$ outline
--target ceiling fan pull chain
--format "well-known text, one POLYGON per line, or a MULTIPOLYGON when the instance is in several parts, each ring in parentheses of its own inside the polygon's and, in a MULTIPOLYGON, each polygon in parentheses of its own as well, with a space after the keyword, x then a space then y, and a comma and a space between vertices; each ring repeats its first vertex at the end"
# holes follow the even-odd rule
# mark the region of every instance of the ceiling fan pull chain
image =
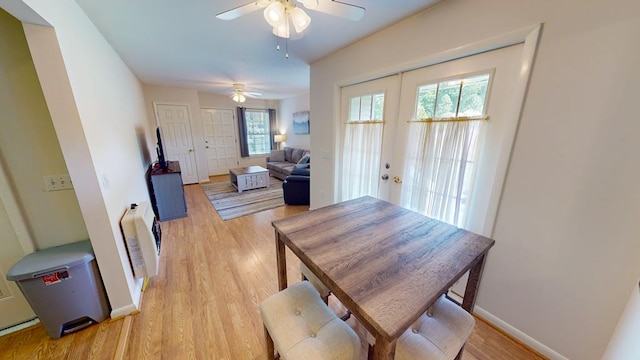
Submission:
POLYGON ((280 51, 279 38, 278 36, 274 36, 276 37, 276 50, 279 51, 280 51))
POLYGON ((288 39, 285 39, 285 48, 286 46, 285 56, 288 60, 289 57, 288 50, 288 39))

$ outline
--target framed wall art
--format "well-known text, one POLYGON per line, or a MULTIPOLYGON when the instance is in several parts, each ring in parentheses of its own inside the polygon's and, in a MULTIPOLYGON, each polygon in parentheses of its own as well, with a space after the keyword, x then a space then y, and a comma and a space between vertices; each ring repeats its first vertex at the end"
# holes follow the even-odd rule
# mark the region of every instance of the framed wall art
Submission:
POLYGON ((309 111, 303 111, 301 112, 297 112, 293 113, 293 134, 310 134, 309 117, 309 111))

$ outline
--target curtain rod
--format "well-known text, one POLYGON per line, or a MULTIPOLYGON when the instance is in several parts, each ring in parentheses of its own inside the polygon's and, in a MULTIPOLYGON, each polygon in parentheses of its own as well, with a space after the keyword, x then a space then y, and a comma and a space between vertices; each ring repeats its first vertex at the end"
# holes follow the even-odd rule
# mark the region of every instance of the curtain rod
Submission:
POLYGON ((429 123, 452 122, 456 122, 479 121, 488 121, 490 116, 481 116, 479 117, 458 117, 440 118, 436 119, 432 118, 425 118, 413 120, 408 120, 407 123, 429 123))
POLYGON ((344 124, 348 125, 352 125, 369 124, 385 124, 386 122, 387 121, 382 121, 370 120, 368 121, 353 121, 347 122, 344 124))

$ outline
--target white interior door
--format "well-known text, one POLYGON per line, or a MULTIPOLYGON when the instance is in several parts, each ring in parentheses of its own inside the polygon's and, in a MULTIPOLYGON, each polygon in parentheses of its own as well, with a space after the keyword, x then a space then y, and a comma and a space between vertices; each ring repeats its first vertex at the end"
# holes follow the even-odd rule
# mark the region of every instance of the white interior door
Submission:
POLYGON ((191 130, 189 108, 185 105, 161 104, 156 104, 156 113, 157 121, 161 129, 163 144, 167 160, 172 161, 179 161, 183 184, 189 184, 198 183, 196 162, 191 130))
POLYGON ((393 135, 397 117, 398 101, 400 94, 400 75, 395 75, 354 85, 343 87, 341 93, 341 133, 339 178, 337 182, 338 199, 346 200, 366 195, 374 196, 386 200, 389 194, 389 187, 388 172, 393 152, 393 135))
POLYGON ((230 168, 236 167, 239 165, 237 153, 237 134, 233 112, 232 110, 212 109, 203 108, 201 111, 205 140, 205 145, 207 153, 207 159, 209 176, 228 174, 230 168))
POLYGON ((0 232, 2 239, 0 242, 0 330, 35 318, 36 316, 28 303, 15 283, 7 280, 6 275, 7 271, 27 253, 33 251, 33 246, 30 239, 26 239, 29 236, 12 193, 5 176, 4 170, 0 166, 0 232), (20 240, 20 236, 24 242, 29 244, 23 245, 20 240), (26 247, 28 251, 24 251, 26 247))

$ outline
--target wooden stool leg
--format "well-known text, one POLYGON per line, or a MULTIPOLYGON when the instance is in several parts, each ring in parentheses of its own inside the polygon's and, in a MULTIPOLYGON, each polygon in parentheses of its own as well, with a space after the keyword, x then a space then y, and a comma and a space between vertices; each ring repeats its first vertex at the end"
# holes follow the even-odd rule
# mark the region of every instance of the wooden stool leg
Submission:
POLYGON ((267 350, 267 359, 269 360, 273 360, 275 359, 274 352, 274 344, 272 339, 266 327, 263 327, 264 330, 265 340, 267 350))

